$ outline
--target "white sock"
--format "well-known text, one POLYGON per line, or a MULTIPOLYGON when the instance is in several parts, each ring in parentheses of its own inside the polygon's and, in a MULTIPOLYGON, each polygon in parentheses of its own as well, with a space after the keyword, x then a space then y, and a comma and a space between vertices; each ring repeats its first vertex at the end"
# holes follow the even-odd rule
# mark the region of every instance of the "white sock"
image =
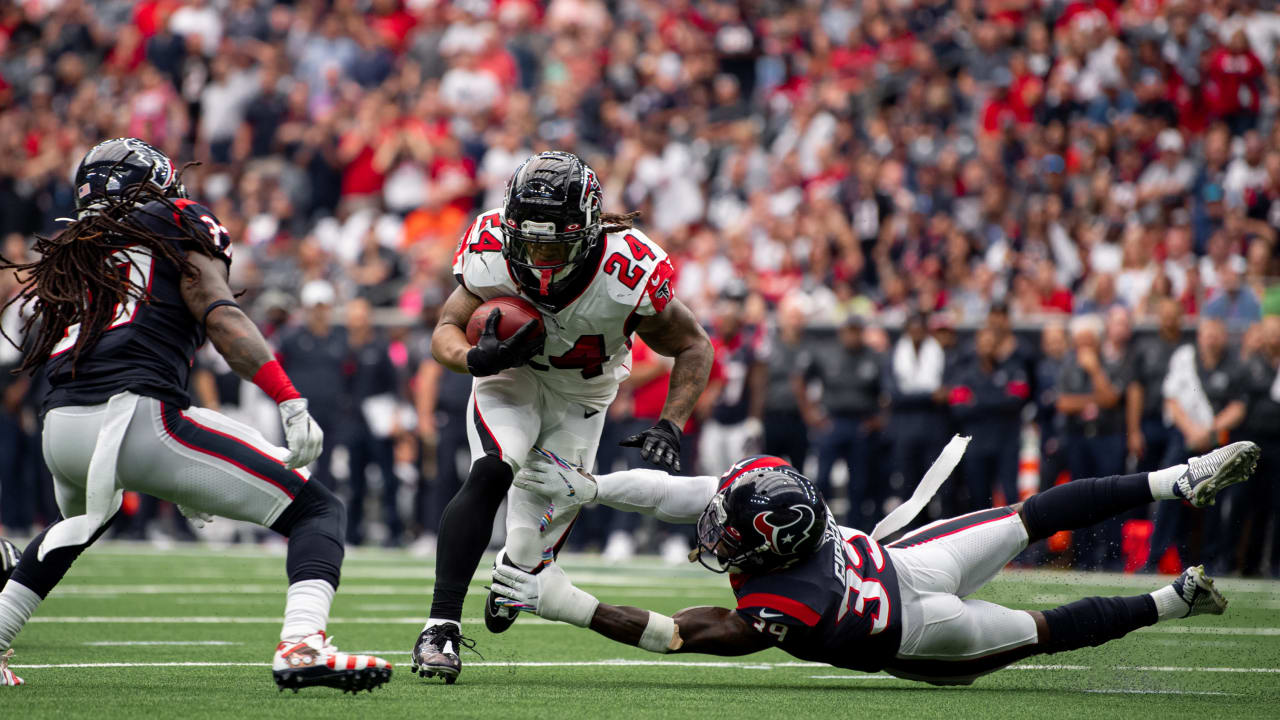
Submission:
POLYGON ((1174 492, 1174 483, 1187 471, 1188 465, 1182 464, 1148 473, 1149 486, 1154 500, 1165 500, 1176 499, 1179 497, 1174 492))
POLYGON ((423 629, 424 631, 438 625, 449 623, 454 625, 461 629, 460 622, 452 620, 436 618, 429 618, 423 629))
POLYGON ((36 592, 17 582, 10 580, 0 592, 0 652, 9 648, 14 640, 41 602, 41 598, 36 592))
POLYGON ((1150 593, 1156 605, 1159 622, 1171 619, 1181 619, 1188 614, 1189 606, 1178 594, 1170 584, 1150 593))
POLYGON ((331 606, 335 592, 335 587, 325 580, 315 579, 299 581, 290 585, 287 592, 284 624, 281 633, 281 642, 295 642, 310 634, 327 629, 327 623, 331 606))

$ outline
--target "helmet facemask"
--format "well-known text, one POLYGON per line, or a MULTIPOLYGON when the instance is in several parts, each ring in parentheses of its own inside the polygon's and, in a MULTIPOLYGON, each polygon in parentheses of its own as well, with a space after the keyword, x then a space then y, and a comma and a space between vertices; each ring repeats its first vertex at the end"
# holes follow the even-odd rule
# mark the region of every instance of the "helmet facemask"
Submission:
POLYGON ((508 262, 531 274, 537 282, 537 295, 545 296, 551 294, 553 285, 565 281, 589 254, 599 233, 600 225, 598 221, 592 227, 565 233, 555 233, 555 223, 542 223, 531 220, 524 220, 519 228, 514 228, 504 222, 503 229, 505 240, 504 252, 508 262))

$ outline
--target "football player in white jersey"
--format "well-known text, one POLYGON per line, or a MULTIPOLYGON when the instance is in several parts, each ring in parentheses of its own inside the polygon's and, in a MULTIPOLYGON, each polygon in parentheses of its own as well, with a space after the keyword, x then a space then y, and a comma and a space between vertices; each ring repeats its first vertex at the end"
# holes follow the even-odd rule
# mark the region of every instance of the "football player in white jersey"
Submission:
MULTIPOLYGON (((461 613, 467 588, 491 535, 494 516, 504 497, 508 498, 506 545, 496 562, 529 570, 541 567, 544 551, 558 552, 577 514, 571 511, 544 518, 545 500, 510 485, 534 444, 588 468, 593 465, 607 408, 630 371, 630 336, 637 332, 652 349, 674 359, 668 397, 659 423, 622 443, 641 448, 642 456, 659 466, 678 471, 682 428, 706 384, 714 354, 709 339, 690 311, 672 294, 673 267, 665 252, 630 224, 634 216, 602 213, 602 192, 594 172, 573 153, 543 151, 522 163, 508 182, 504 206, 481 214, 463 236, 452 266, 459 285, 445 303, 432 340, 432 354, 444 367, 475 376, 467 423, 472 459, 469 475, 442 515, 431 616, 411 652, 413 669, 424 677, 440 676, 452 685, 460 671, 461 613), (474 347, 463 332, 473 312, 485 301, 504 296, 521 296, 540 309, 546 330, 545 339, 533 336, 532 320, 505 341, 496 337, 497 309, 474 347)), ((486 625, 491 632, 503 632, 517 616, 490 596, 486 605, 486 625)))

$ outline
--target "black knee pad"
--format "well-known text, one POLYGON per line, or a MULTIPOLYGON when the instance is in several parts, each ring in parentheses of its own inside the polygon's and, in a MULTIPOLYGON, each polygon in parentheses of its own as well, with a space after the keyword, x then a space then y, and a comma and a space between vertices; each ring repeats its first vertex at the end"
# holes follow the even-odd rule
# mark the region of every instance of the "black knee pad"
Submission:
POLYGON ((289 543, 286 564, 290 584, 309 579, 322 579, 337 587, 344 553, 344 542, 346 526, 346 505, 330 490, 320 483, 308 481, 300 492, 270 528, 289 538, 289 543))
POLYGON ((462 499, 466 505, 476 509, 490 509, 495 511, 505 497, 510 487, 514 474, 510 465, 496 457, 487 455, 474 462, 466 480, 454 500, 462 499))

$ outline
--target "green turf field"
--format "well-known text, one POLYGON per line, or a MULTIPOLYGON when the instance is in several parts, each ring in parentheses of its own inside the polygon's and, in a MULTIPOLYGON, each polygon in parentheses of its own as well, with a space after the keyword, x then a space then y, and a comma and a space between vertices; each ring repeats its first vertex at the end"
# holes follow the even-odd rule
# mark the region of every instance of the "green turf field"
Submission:
MULTIPOLYGON (((1227 615, 1159 625, 1101 648, 1034 659, 965 688, 939 688, 794 661, 778 651, 729 660, 697 655, 659 656, 612 643, 588 631, 524 617, 504 636, 488 635, 480 621, 485 578, 475 579, 465 614, 483 659, 469 652, 457 686, 422 680, 407 671, 407 655, 428 607, 432 563, 398 551, 351 551, 329 629, 342 650, 378 653, 397 665, 392 682, 371 694, 353 696, 322 688, 278 694, 268 670, 283 607, 284 555, 255 548, 208 549, 192 545, 169 551, 106 543, 84 556, 18 639, 14 664, 27 686, 0 689, 0 718, 288 717, 543 718, 573 720, 616 717, 778 718, 983 717, 1191 718, 1280 717, 1280 583, 1225 579, 1218 583, 1232 603, 1227 615)), ((669 613, 693 604, 731 603, 726 580, 695 567, 668 568, 649 558, 623 567, 605 567, 596 557, 562 557, 562 563, 579 584, 607 601, 644 606, 669 613)), ((1134 594, 1157 586, 1159 578, 1010 570, 979 596, 1023 609, 1051 607, 1091 594, 1134 594)))

